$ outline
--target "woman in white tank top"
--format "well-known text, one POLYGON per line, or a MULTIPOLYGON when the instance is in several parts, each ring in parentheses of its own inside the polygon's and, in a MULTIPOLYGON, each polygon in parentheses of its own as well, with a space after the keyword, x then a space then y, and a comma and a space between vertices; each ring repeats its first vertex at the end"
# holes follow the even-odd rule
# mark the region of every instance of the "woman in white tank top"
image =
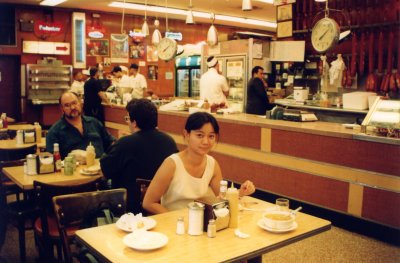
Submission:
MULTIPOLYGON (((186 149, 165 159, 153 179, 146 193, 143 203, 143 207, 148 211, 155 214, 183 208, 191 201, 204 197, 210 194, 219 195, 219 188, 222 177, 220 166, 214 158, 208 155, 218 140, 219 134, 219 126, 216 120, 211 114, 203 112, 198 112, 190 115, 185 125, 184 133, 185 143, 188 145, 186 149)), ((247 181, 241 185, 239 192, 240 196, 252 194, 256 189, 251 181, 247 181)))

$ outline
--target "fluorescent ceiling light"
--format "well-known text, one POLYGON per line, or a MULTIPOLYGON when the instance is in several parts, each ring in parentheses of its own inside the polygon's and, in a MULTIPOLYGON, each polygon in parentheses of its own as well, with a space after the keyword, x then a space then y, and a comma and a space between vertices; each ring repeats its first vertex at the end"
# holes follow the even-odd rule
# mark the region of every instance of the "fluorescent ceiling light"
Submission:
MULTIPOLYGON (((276 28, 277 26, 276 22, 272 22, 252 19, 243 18, 216 14, 215 17, 215 21, 237 22, 242 24, 262 26, 272 28, 276 28)), ((151 6, 147 6, 147 11, 150 11, 160 13, 166 13, 176 15, 181 15, 184 20, 187 15, 187 10, 173 8, 169 8, 158 6, 151 6)), ((124 8, 128 9, 139 10, 145 10, 146 6, 141 4, 128 3, 118 2, 114 1, 109 4, 110 7, 124 8)), ((210 13, 195 11, 193 11, 193 16, 196 17, 210 19, 210 13)))
POLYGON ((273 4, 274 0, 253 0, 255 1, 264 3, 273 4))
POLYGON ((44 1, 40 2, 40 5, 49 6, 55 6, 64 2, 68 0, 43 0, 44 1))

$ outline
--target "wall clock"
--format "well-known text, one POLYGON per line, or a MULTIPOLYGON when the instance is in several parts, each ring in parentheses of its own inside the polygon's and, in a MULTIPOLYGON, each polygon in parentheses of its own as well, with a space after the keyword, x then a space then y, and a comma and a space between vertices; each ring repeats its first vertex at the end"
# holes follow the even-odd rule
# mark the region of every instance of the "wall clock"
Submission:
POLYGON ((157 47, 158 56, 161 60, 168 61, 172 59, 176 56, 177 52, 177 45, 176 41, 170 38, 164 37, 159 43, 157 47))
POLYGON ((340 29, 336 21, 328 17, 325 17, 318 21, 314 26, 312 30, 311 39, 312 45, 315 50, 320 53, 323 53, 334 47, 338 42, 340 33, 340 29))

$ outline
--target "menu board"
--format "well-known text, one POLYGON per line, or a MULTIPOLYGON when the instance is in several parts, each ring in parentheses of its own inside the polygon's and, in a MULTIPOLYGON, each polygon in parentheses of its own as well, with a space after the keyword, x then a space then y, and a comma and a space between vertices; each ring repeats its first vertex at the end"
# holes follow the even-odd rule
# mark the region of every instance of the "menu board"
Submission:
POLYGON ((228 61, 227 64, 227 77, 230 78, 241 78, 243 75, 243 61, 241 60, 239 61, 228 61))
POLYGON ((300 62, 304 62, 305 52, 305 41, 272 41, 270 47, 270 57, 271 61, 279 61, 300 62))

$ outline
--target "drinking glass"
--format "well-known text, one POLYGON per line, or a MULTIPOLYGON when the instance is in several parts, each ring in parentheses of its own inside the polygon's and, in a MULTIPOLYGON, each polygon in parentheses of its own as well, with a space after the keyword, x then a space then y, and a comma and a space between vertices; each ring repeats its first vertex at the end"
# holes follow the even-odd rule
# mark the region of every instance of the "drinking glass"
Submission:
POLYGON ((288 211, 289 209, 289 200, 285 198, 278 198, 277 200, 276 198, 276 203, 275 203, 277 207, 278 210, 281 211, 288 211))

